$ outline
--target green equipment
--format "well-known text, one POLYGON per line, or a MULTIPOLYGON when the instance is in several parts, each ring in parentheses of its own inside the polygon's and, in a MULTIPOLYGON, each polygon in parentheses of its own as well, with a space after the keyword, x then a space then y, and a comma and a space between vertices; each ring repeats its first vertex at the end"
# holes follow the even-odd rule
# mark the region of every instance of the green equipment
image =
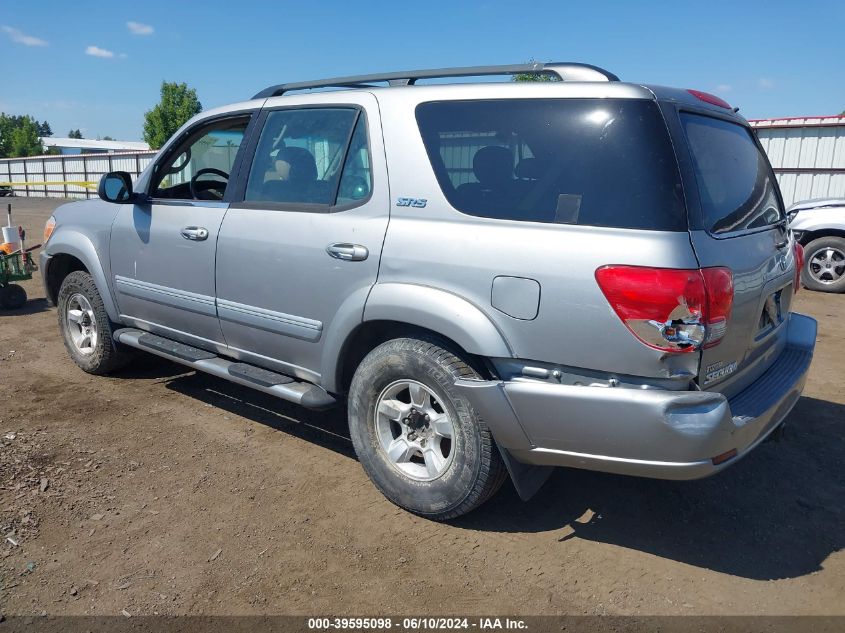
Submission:
MULTIPOLYGON (((25 232, 17 229, 17 243, 9 241, 16 249, 8 253, 0 249, 0 309, 13 310, 23 307, 27 300, 27 294, 23 287, 13 282, 32 279, 32 273, 38 269, 31 252, 40 247, 40 244, 26 249, 24 243, 25 232)), ((4 238, 12 234, 11 211, 11 204, 8 204, 8 226, 4 228, 4 238)))

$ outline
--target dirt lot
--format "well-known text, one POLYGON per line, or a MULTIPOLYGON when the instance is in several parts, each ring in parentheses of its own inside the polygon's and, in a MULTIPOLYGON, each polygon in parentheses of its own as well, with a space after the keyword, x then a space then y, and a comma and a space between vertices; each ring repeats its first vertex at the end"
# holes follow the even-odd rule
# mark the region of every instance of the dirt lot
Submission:
MULTIPOLYGON (((150 358, 114 377, 86 376, 69 361, 58 335, 55 311, 45 304, 39 278, 25 285, 31 299, 25 311, 0 314, 0 602, 4 614, 314 614, 845 614, 845 372, 844 297, 802 292, 796 307, 820 320, 817 354, 804 396, 790 416, 786 442, 768 442, 736 466, 709 480, 672 483, 560 469, 531 503, 520 502, 509 484, 484 508, 450 525, 431 523, 401 511, 382 498, 356 463, 341 411, 317 414, 178 366, 150 358)), ((15 199, 17 218, 36 238, 56 202, 15 199)))

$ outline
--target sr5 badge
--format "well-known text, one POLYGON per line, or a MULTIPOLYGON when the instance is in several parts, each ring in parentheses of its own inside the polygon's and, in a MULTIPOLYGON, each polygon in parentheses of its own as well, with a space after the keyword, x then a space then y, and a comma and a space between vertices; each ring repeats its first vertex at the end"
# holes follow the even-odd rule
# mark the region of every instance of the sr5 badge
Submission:
POLYGON ((427 199, 415 198, 409 198, 401 197, 397 199, 396 205, 402 207, 412 207, 421 208, 426 207, 427 203, 427 199))

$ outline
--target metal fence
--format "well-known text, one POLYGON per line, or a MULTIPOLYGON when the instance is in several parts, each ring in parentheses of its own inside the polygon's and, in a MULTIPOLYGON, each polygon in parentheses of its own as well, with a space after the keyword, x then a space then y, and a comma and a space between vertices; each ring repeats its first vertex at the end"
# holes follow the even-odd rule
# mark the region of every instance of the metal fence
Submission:
POLYGON ((786 205, 813 198, 845 198, 845 115, 824 117, 806 117, 750 121, 775 171, 786 205))
POLYGON ((7 159, 0 159, 0 183, 5 184, 9 182, 14 195, 33 197, 88 198, 96 195, 96 187, 102 175, 110 171, 127 171, 135 179, 154 158, 156 151, 138 151, 131 152, 44 156, 7 159))

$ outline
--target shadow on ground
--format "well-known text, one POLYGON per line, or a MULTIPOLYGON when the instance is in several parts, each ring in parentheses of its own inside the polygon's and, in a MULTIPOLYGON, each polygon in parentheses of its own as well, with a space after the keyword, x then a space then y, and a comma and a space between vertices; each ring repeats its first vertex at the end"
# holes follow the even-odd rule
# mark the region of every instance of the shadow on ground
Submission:
POLYGON ((50 309, 45 298, 37 298, 28 300, 25 305, 18 309, 14 310, 5 310, 0 307, 0 318, 5 317, 19 317, 44 312, 50 309))
POLYGON ((172 363, 161 363, 173 368, 172 372, 162 367, 167 388, 234 414, 322 446, 348 458, 356 459, 348 431, 345 408, 341 406, 323 412, 311 411, 247 387, 241 386, 210 375, 197 372, 185 373, 186 368, 172 363))
POLYGON ((761 580, 797 577, 819 570, 826 557, 845 547, 845 472, 842 465, 845 448, 845 406, 811 398, 802 398, 789 416, 785 440, 764 443, 742 461, 710 479, 682 482, 659 481, 560 468, 535 498, 522 505, 512 490, 507 490, 474 513, 456 522, 463 528, 512 532, 550 531, 570 526, 560 540, 576 538, 613 544, 732 575, 761 580), (591 518, 579 522, 585 514, 591 518))
MULTIPOLYGON (((789 417, 785 440, 766 442, 736 465, 709 479, 683 482, 661 481, 559 468, 534 499, 524 504, 508 482, 492 500, 469 515, 453 522, 456 528, 492 532, 530 533, 560 531, 560 540, 581 539, 612 544, 728 574, 761 580, 798 577, 819 570, 825 559, 845 546, 845 459, 845 406, 822 400, 802 397, 789 417)), ((167 388, 278 430, 315 443, 354 460, 343 407, 324 412, 312 412, 261 393, 204 374, 188 373, 179 365, 159 362, 125 377, 164 379, 167 388)))

